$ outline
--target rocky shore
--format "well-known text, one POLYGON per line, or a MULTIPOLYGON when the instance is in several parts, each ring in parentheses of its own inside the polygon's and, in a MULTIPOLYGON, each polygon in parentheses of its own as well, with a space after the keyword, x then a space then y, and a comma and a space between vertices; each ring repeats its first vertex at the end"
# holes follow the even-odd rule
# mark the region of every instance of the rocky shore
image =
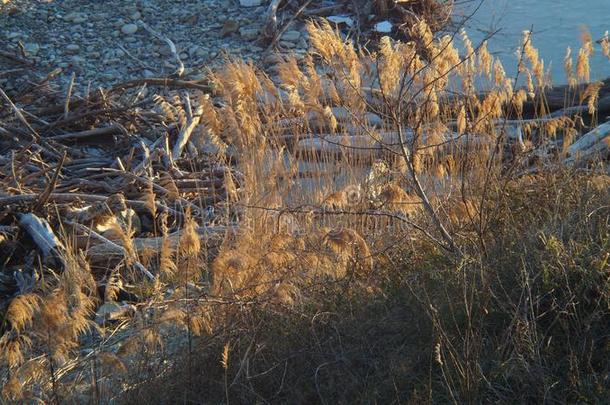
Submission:
MULTIPOLYGON (((169 46, 158 37, 168 38, 175 44, 178 54, 185 67, 184 75, 192 79, 202 78, 207 68, 214 68, 222 63, 225 55, 251 60, 257 64, 273 65, 273 57, 265 57, 266 46, 261 40, 262 23, 265 19, 267 4, 256 6, 245 6, 234 0, 187 0, 178 2, 165 0, 112 1, 96 2, 78 0, 46 1, 15 0, 0 7, 0 43, 3 50, 20 55, 25 60, 44 71, 60 68, 62 81, 67 85, 73 72, 76 78, 75 92, 81 91, 88 86, 108 86, 120 81, 145 77, 166 77, 177 69, 176 60, 169 46)), ((302 56, 308 46, 306 34, 296 22, 282 34, 278 46, 302 56)), ((15 69, 10 60, 0 60, 0 86, 10 85, 11 74, 6 72, 15 69)))

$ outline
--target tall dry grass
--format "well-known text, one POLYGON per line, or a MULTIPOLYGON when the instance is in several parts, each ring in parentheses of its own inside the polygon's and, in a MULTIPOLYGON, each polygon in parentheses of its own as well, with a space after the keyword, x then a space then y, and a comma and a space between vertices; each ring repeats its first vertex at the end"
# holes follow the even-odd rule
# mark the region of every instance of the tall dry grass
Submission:
MULTIPOLYGON (((308 25, 312 50, 302 61, 290 56, 280 65, 278 82, 243 61, 228 61, 224 69, 210 74, 217 99, 200 98, 204 120, 196 143, 218 161, 236 165, 239 178, 224 176, 229 198, 221 208, 228 231, 218 249, 201 244, 197 228, 203 221, 185 212, 185 228, 176 245, 170 239, 167 223, 149 202, 162 239, 159 251, 138 253, 131 242, 130 226, 116 228, 116 240, 126 247, 127 259, 108 272, 103 301, 115 302, 122 283, 133 283, 144 300, 121 319, 101 326, 90 321, 99 295, 87 263, 70 248, 65 252, 66 270, 43 281, 41 289, 13 300, 4 317, 5 332, 0 342, 6 373, 3 395, 13 401, 41 399, 53 402, 355 402, 496 402, 597 401, 607 396, 608 361, 608 176, 588 169, 571 170, 560 164, 584 117, 549 117, 544 95, 551 83, 529 31, 520 45, 518 78, 507 77, 501 62, 490 54, 485 43, 473 45, 465 32, 438 37, 422 19, 409 30, 409 43, 383 38, 374 53, 358 50, 324 22, 308 25), (138 259, 156 272, 155 282, 141 281, 128 271, 138 259)), ((564 63, 570 84, 565 105, 588 104, 586 122, 596 122, 597 83, 588 84, 592 39, 585 35, 575 63, 569 49, 564 63)), ((168 120, 182 120, 180 100, 160 97, 157 101, 168 120)), ((152 183, 142 200, 154 201, 152 183)), ((172 190, 170 177, 163 188, 172 190)))

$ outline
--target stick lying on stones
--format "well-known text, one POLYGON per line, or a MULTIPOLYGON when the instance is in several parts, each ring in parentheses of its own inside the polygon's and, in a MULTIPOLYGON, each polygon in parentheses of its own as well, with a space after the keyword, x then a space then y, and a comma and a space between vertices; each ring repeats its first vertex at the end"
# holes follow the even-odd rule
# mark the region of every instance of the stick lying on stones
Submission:
POLYGON ((185 68, 183 63, 180 58, 175 45, 169 38, 163 36, 155 31, 149 26, 144 22, 142 20, 138 20, 138 23, 142 26, 151 34, 158 39, 165 42, 168 46, 178 65, 178 67, 175 73, 180 78, 184 72, 185 68))

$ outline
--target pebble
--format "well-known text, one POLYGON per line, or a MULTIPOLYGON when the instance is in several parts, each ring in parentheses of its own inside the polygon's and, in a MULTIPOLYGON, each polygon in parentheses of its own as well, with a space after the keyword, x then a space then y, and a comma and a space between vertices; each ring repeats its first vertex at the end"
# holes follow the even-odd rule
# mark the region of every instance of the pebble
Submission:
POLYGON ((393 26, 391 22, 387 21, 382 21, 375 24, 375 30, 380 33, 391 33, 393 26))
POLYGON ((283 62, 283 58, 279 55, 274 53, 269 53, 268 55, 264 57, 263 62, 266 66, 273 65, 283 62))
POLYGON ((36 43, 26 43, 24 46, 24 48, 27 54, 34 56, 37 55, 40 50, 40 45, 36 43))
POLYGON ((126 35, 131 35, 135 34, 138 30, 138 26, 136 24, 130 23, 128 24, 126 24, 121 27, 121 32, 126 35))
POLYGON ((244 27, 240 29, 240 36, 244 39, 248 41, 250 41, 254 40, 258 38, 260 34, 260 27, 244 27))
POLYGON ((240 5, 243 7, 256 7, 261 5, 262 4, 262 0, 240 0, 240 5))
POLYGON ((225 21, 223 25, 220 33, 221 37, 225 37, 238 31, 239 29, 239 23, 234 20, 230 19, 225 21))
POLYGON ((296 44, 294 42, 280 41, 279 44, 280 46, 285 48, 292 49, 296 47, 296 44))
POLYGON ((66 52, 70 54, 75 54, 79 52, 80 50, 80 46, 76 44, 70 44, 66 46, 66 52))
POLYGON ((84 15, 80 15, 72 19, 72 22, 76 24, 80 24, 87 21, 89 19, 84 15))
POLYGON ((288 31, 284 33, 281 37, 282 42, 283 41, 290 42, 296 42, 300 39, 301 35, 302 34, 298 31, 292 30, 293 31, 288 31))
POLYGON ((199 47, 194 53, 194 56, 200 58, 204 58, 208 56, 209 55, 209 51, 207 49, 199 47))
POLYGON ((82 13, 75 12, 74 12, 67 14, 64 18, 64 20, 75 23, 76 24, 80 24, 87 21, 88 19, 87 15, 86 15, 82 13))
MULTIPOLYGON (((131 2, 114 1, 102 2, 79 2, 80 8, 66 8, 60 1, 44 0, 33 12, 29 9, 10 17, 0 12, 0 26, 7 27, 0 36, 4 37, 9 49, 17 49, 16 43, 22 40, 25 53, 30 59, 48 62, 48 66, 66 68, 59 77, 59 86, 68 84, 71 71, 77 72, 79 86, 90 81, 93 86, 104 86, 119 80, 128 80, 140 77, 156 77, 175 70, 175 66, 169 66, 164 71, 163 63, 175 61, 169 49, 164 43, 146 35, 140 35, 143 30, 137 21, 146 20, 156 32, 171 39, 180 48, 180 57, 184 61, 186 70, 205 64, 214 69, 223 63, 218 52, 221 48, 240 58, 258 60, 263 54, 264 49, 254 45, 261 36, 261 27, 269 0, 188 0, 181 2, 179 7, 166 0, 138 0, 131 2), (151 66, 147 69, 133 69, 133 63, 126 63, 127 55, 115 45, 120 43, 136 56, 151 66)), ((305 48, 307 33, 294 26, 280 38, 281 45, 291 53, 299 53, 305 48)), ((278 58, 271 57, 266 59, 269 65, 277 64, 278 58)), ((20 4, 27 0, 13 0, 20 4)))

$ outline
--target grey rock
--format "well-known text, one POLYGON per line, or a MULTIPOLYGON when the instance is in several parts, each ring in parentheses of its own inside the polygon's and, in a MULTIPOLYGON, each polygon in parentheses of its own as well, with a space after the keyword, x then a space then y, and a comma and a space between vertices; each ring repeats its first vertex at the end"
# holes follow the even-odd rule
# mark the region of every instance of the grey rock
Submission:
POLYGON ((80 24, 84 22, 88 21, 88 17, 86 14, 77 12, 73 12, 68 14, 63 18, 66 21, 72 22, 76 24, 80 24))
POLYGON ((65 47, 66 53, 71 54, 73 55, 78 53, 80 50, 80 46, 76 44, 70 44, 65 47))
POLYGON ((24 46, 24 48, 27 54, 34 56, 37 55, 40 50, 40 45, 36 43, 26 43, 24 46))
POLYGON ((125 35, 131 35, 135 34, 138 30, 138 26, 136 24, 128 23, 130 24, 126 24, 121 27, 121 32, 125 35))
POLYGON ((260 34, 260 27, 242 27, 240 30, 240 36, 244 39, 248 41, 250 41, 254 40, 258 38, 260 34))
POLYGON ((291 31, 287 31, 281 36, 281 40, 283 41, 290 42, 296 42, 300 39, 301 35, 302 34, 298 31, 292 30, 291 31))
POLYGON ((296 47, 296 44, 293 42, 281 41, 280 40, 279 45, 285 48, 291 49, 296 47))
MULTIPOLYGON (((261 5, 262 4, 262 0, 240 0, 240 5, 243 7, 256 7, 261 5)), ((228 3, 229 5, 230 7, 230 3, 228 3)))
POLYGON ((207 49, 199 47, 196 51, 195 50, 194 56, 200 58, 204 58, 208 56, 209 55, 209 51, 207 49))

